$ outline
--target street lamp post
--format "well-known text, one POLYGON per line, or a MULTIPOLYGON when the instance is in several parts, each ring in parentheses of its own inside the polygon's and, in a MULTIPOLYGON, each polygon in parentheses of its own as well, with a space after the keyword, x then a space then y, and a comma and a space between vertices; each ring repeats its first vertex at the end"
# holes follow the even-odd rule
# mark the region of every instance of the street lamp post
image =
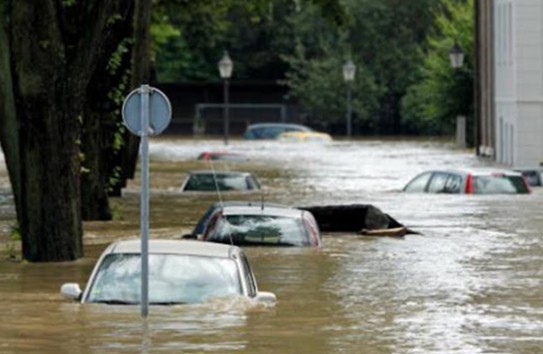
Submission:
POLYGON ((348 138, 350 138, 352 134, 351 135, 352 121, 351 123, 352 117, 352 83, 354 80, 356 71, 356 67, 352 60, 348 60, 343 66, 343 78, 346 83, 347 87, 347 104, 346 127, 346 133, 348 138))
POLYGON ((449 52, 449 56, 452 68, 457 69, 461 68, 463 66, 464 58, 464 54, 460 46, 456 43, 455 43, 449 52))
POLYGON ((229 80, 232 74, 233 68, 233 63, 229 56, 227 51, 225 51, 222 58, 218 63, 218 67, 220 75, 223 80, 223 93, 224 99, 223 116, 223 120, 224 144, 227 145, 228 143, 229 127, 229 95, 229 80))
MULTIPOLYGON (((458 115, 456 122, 456 143, 458 147, 465 148, 466 144, 466 117, 463 115, 458 115)), ((449 56, 451 67, 455 70, 459 70, 463 66, 464 58, 464 54, 460 46, 456 42, 449 52, 449 56)))

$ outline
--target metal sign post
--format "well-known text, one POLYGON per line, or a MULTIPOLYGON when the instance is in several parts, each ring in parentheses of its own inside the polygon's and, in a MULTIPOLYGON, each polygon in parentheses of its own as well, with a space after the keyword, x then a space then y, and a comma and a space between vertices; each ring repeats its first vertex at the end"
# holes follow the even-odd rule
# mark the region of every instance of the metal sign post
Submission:
POLYGON ((141 159, 141 188, 140 211, 141 255, 141 314, 144 319, 148 317, 149 297, 149 275, 148 271, 149 267, 149 254, 148 250, 149 230, 149 167, 148 140, 149 136, 159 135, 167 127, 171 119, 171 106, 167 97, 159 90, 148 85, 141 85, 139 88, 131 92, 126 98, 123 104, 122 110, 123 120, 130 132, 141 137, 140 147, 141 159))

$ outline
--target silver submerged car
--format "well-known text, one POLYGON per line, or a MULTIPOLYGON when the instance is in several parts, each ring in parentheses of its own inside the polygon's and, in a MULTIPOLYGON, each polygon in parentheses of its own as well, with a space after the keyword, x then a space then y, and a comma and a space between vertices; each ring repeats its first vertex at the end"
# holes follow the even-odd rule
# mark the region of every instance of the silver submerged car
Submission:
MULTIPOLYGON (((149 304, 154 305, 167 305, 205 302, 209 299, 236 296, 243 296, 265 303, 273 303, 277 300, 273 293, 258 291, 256 281, 248 261, 242 250, 235 246, 184 240, 149 240, 149 304)), ((61 286, 61 294, 71 299, 78 300, 83 303, 126 304, 139 304, 141 300, 141 240, 136 240, 114 242, 103 252, 95 266, 83 292, 77 283, 68 283, 61 286)))
POLYGON ((437 193, 460 194, 521 194, 530 193, 530 188, 526 180, 521 173, 513 171, 497 169, 460 169, 456 170, 432 170, 421 173, 415 177, 404 187, 403 191, 411 193, 437 193))

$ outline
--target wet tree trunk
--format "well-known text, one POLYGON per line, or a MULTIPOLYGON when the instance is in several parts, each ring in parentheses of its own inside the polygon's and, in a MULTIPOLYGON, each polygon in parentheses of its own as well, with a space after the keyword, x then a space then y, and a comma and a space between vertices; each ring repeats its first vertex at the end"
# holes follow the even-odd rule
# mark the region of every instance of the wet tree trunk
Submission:
POLYGON ((20 179, 20 171, 19 140, 15 107, 15 102, 13 94, 13 83, 10 64, 10 58, 8 24, 4 20, 8 18, 8 5, 6 1, 0 0, 0 141, 6 162, 11 182, 12 191, 17 209, 20 205, 21 196, 20 179))
POLYGON ((107 116, 107 112, 103 115, 99 112, 89 112, 85 114, 82 135, 82 152, 84 159, 82 163, 81 192, 81 210, 83 220, 111 220, 112 216, 107 192, 108 184, 108 176, 107 155, 104 154, 104 147, 110 147, 112 138, 108 136, 104 137, 105 129, 101 121, 107 116))
POLYGON ((20 180, 11 182, 20 185, 20 198, 16 198, 19 222, 22 238, 23 257, 30 261, 61 261, 77 259, 83 255, 80 192, 81 162, 82 156, 80 147, 82 115, 88 83, 101 53, 101 43, 106 35, 109 17, 113 12, 116 2, 102 1, 75 2, 18 0, 10 2, 10 69, 12 73, 17 125, 8 133, 19 137, 6 142, 8 150, 19 150, 19 161, 7 161, 10 168, 18 162, 20 180))
POLYGON ((83 220, 111 220, 112 216, 109 199, 112 177, 118 172, 119 168, 115 161, 121 151, 117 145, 122 124, 122 118, 120 112, 123 98, 127 95, 129 88, 128 84, 130 69, 132 42, 134 31, 133 17, 134 7, 134 0, 119 0, 119 13, 115 15, 119 20, 112 24, 111 34, 104 44, 104 53, 94 73, 87 92, 88 103, 85 110, 82 135, 82 147, 84 159, 82 163, 81 195, 83 220))
MULTIPOLYGON (((132 52, 132 69, 131 88, 134 89, 138 87, 142 84, 150 84, 150 60, 151 56, 150 52, 151 42, 149 27, 150 29, 152 0, 136 0, 135 4, 134 21, 134 32, 135 40, 132 52)), ((128 179, 134 179, 137 163, 140 139, 136 136, 126 130, 123 134, 123 139, 125 144, 112 162, 112 168, 119 166, 120 173, 110 192, 111 196, 121 196, 121 189, 125 187, 128 179)))

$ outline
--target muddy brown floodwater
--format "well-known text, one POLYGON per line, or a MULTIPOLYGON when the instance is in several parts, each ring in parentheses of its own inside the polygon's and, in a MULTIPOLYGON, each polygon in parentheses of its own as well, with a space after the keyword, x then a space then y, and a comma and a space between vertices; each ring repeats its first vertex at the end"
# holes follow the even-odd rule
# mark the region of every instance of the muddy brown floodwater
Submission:
POLYGON ((454 149, 449 143, 437 140, 372 140, 338 141, 321 145, 233 140, 225 148, 219 140, 195 140, 162 138, 151 141, 151 238, 176 238, 189 231, 209 203, 219 200, 216 194, 182 194, 178 189, 187 170, 211 168, 208 163, 195 161, 195 157, 203 150, 225 150, 245 153, 251 160, 246 163, 214 163, 214 169, 247 170, 257 173, 265 187, 263 194, 223 193, 222 200, 244 199, 261 200, 296 205, 367 203, 375 205, 409 227, 421 233, 400 238, 374 238, 350 235, 325 235, 321 249, 271 248, 246 248, 261 290, 274 291, 279 299, 275 307, 265 308, 237 300, 171 307, 151 307, 148 322, 141 322, 139 306, 82 305, 62 299, 58 292, 62 283, 74 281, 84 285, 98 255, 111 240, 139 236, 139 180, 131 181, 122 198, 112 200, 115 221, 85 223, 85 258, 72 263, 34 264, 8 261, 6 255, 14 244, 6 241, 15 216, 4 166, 0 170, 0 237, 5 248, 0 261, 0 353, 371 353, 541 353, 543 346, 543 192, 537 188, 531 195, 466 196, 462 195, 409 195, 398 192, 412 176, 428 168, 484 165, 470 151, 454 149))

